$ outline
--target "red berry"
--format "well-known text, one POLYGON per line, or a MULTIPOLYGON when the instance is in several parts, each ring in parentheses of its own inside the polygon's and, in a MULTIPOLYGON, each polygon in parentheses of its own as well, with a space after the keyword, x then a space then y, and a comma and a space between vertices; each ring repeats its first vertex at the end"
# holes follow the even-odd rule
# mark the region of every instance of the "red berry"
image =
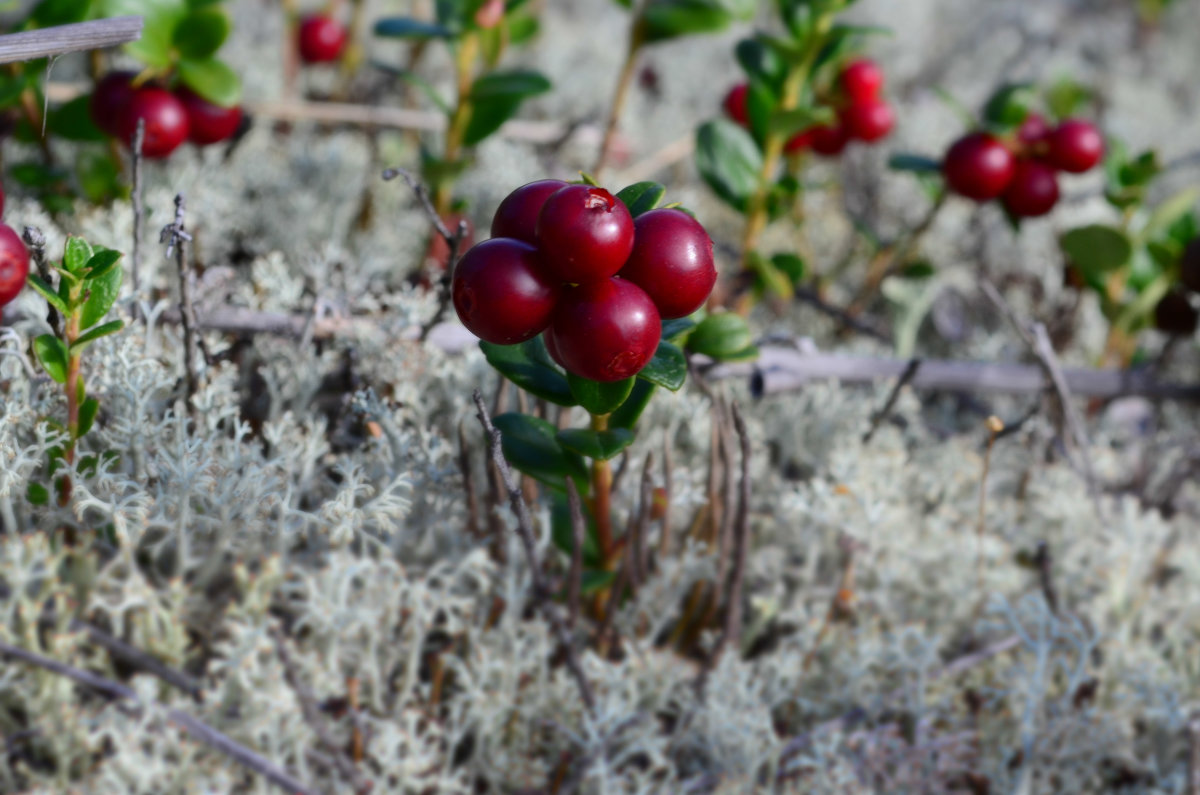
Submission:
POLYGON ((1178 336, 1189 336, 1195 333, 1200 322, 1200 317, 1187 295, 1183 291, 1176 289, 1164 295, 1155 308, 1154 312, 1156 328, 1166 333, 1178 336))
POLYGON ((625 205, 608 191, 601 188, 581 184, 564 186, 547 199, 539 215, 536 230, 537 243, 548 272, 564 282, 575 284, 601 280, 618 272, 627 260, 634 244, 634 222, 625 205))
POLYGON ((1015 170, 1015 160, 1011 152, 997 139, 986 133, 979 132, 966 135, 953 144, 946 154, 943 164, 943 172, 948 185, 955 192, 977 201, 984 201, 996 198, 1004 192, 1012 178, 1015 170))
POLYGON ((1072 173, 1082 173, 1097 165, 1103 156, 1104 148, 1103 138, 1093 125, 1085 121, 1069 119, 1059 124, 1050 134, 1048 139, 1049 147, 1047 159, 1055 168, 1072 173))
POLYGON ((132 148, 138 120, 144 119, 145 129, 142 152, 146 158, 165 158, 187 139, 189 132, 188 115, 182 102, 167 90, 155 87, 144 87, 135 91, 126 108, 119 136, 132 148))
POLYGON ((713 244, 703 226, 687 213, 677 209, 658 209, 641 214, 634 222, 635 234, 633 251, 618 276, 636 284, 650 296, 663 319, 686 317, 700 307, 709 296, 718 277, 713 258, 713 244))
POLYGON ((1015 217, 1034 217, 1043 215, 1049 212, 1057 202, 1059 195, 1056 173, 1053 168, 1037 160, 1019 160, 1016 164, 1013 176, 1003 195, 1003 201, 1006 207, 1015 217))
POLYGON ((597 381, 610 382, 632 377, 652 359, 660 340, 661 320, 652 300, 642 289, 628 280, 610 278, 565 289, 551 321, 551 327, 555 346, 564 367, 574 374, 597 381))
POLYGON ((868 59, 859 59, 846 65, 840 76, 841 87, 846 96, 854 103, 862 102, 877 97, 884 83, 884 76, 882 71, 876 63, 868 59))
POLYGON ((335 19, 322 15, 314 15, 303 19, 300 24, 298 34, 298 42, 300 57, 307 63, 320 63, 336 61, 341 56, 347 40, 347 30, 335 19))
POLYGON ((741 83, 730 89, 723 101, 723 107, 728 116, 737 123, 748 127, 749 121, 747 102, 749 84, 741 83))
POLYGON ((881 100, 869 100, 852 104, 841 113, 841 121, 849 138, 861 140, 868 143, 880 140, 890 132, 894 124, 895 116, 889 104, 881 100))
POLYGON ((175 95, 183 104, 188 118, 189 140, 193 143, 201 146, 216 143, 231 138, 240 126, 243 114, 240 106, 225 107, 209 102, 186 87, 182 87, 176 90, 175 95))
POLYGON ((1044 144, 1052 129, 1044 117, 1035 113, 1030 113, 1021 124, 1017 131, 1017 140, 1026 147, 1031 147, 1044 144))
POLYGON ((10 302, 20 293, 25 284, 29 269, 29 254, 24 244, 16 232, 9 225, 0 224, 0 307, 10 302))
POLYGON ((784 148, 786 153, 796 153, 812 147, 814 136, 813 128, 795 134, 786 144, 784 148))
POLYGON ((452 299, 459 318, 470 331, 482 339, 495 344, 514 344, 530 339, 542 331, 549 322, 561 290, 542 272, 536 249, 529 244, 506 238, 492 238, 471 248, 458 263, 452 281, 452 299))
POLYGON ((128 105, 136 91, 131 84, 137 74, 130 71, 115 71, 108 73, 97 82, 89 103, 90 116, 95 124, 104 132, 118 138, 128 105))
POLYGON ((562 180, 546 179, 529 183, 515 189, 501 202, 494 215, 491 226, 491 237, 511 237, 536 246, 536 226, 538 217, 544 204, 550 196, 568 184, 562 180))
POLYGON ((811 128, 808 132, 811 136, 811 145, 814 151, 825 156, 837 156, 843 151, 849 139, 845 128, 840 120, 831 126, 824 125, 811 128))

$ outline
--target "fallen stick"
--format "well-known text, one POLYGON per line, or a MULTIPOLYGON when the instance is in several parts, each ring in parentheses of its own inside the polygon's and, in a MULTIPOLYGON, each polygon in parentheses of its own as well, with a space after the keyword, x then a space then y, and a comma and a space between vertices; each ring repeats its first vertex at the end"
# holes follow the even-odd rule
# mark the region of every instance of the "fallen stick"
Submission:
POLYGON ((0 63, 12 63, 82 51, 108 48, 138 40, 142 36, 143 20, 141 16, 124 16, 58 26, 0 36, 0 63))

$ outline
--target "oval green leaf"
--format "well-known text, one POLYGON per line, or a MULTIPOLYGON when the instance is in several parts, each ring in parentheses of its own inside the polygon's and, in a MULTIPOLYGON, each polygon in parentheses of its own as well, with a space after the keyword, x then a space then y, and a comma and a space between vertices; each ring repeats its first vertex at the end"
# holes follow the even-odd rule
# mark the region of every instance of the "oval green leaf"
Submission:
POLYGON ((562 446, 568 450, 598 461, 608 460, 616 456, 633 442, 635 437, 632 430, 625 428, 617 428, 612 430, 598 431, 587 429, 566 429, 558 431, 556 438, 562 446))
POLYGON ((33 343, 34 351, 36 356, 46 372, 54 381, 61 384, 66 382, 67 360, 67 350, 62 341, 53 335, 45 334, 35 338, 33 343))
POLYGON ((580 406, 586 409, 591 415, 606 415, 621 406, 628 397, 633 387, 634 378, 629 378, 614 382, 597 382, 568 372, 566 378, 572 393, 580 406))
POLYGON ((1104 273, 1121 267, 1129 262, 1133 249, 1131 241, 1121 230, 1106 225, 1090 225, 1068 231, 1060 239, 1060 245, 1065 255, 1070 262, 1088 274, 1104 273))
POLYGON ((707 316, 688 337, 688 349, 719 361, 744 351, 753 344, 753 336, 744 318, 733 312, 724 312, 707 316))
POLYGON ((683 386, 687 373, 687 362, 682 350, 669 342, 661 341, 654 356, 648 364, 637 374, 637 378, 644 380, 672 391, 676 391, 683 386))
POLYGON ((740 211, 745 210, 750 198, 759 187, 762 164, 762 154, 748 131, 728 120, 720 119, 703 124, 697 131, 696 152, 696 165, 702 177, 718 197, 740 211))
POLYGON ((183 58, 195 60, 207 59, 216 53, 225 41, 231 29, 231 23, 225 11, 218 5, 191 9, 179 22, 173 32, 173 44, 183 58))
POLYGON ((577 402, 564 375, 551 360, 540 336, 521 344, 505 346, 481 341, 480 346, 489 364, 519 387, 534 396, 562 406, 575 406, 577 402))
POLYGON ((179 77, 185 85, 206 100, 223 107, 232 107, 238 104, 241 98, 242 87, 240 77, 226 63, 214 58, 207 58, 198 60, 182 59, 179 63, 179 77))
POLYGON ((625 204, 631 215, 635 218, 644 213, 659 207, 666 193, 666 188, 659 183, 651 181, 644 181, 627 186, 617 193, 616 197, 625 204))
POLYGON ((581 490, 587 481, 588 471, 581 457, 576 453, 565 450, 556 439, 557 429, 550 423, 535 417, 510 412, 496 416, 493 421, 500 431, 504 456, 514 468, 553 488, 565 490, 565 479, 569 476, 579 480, 581 490))

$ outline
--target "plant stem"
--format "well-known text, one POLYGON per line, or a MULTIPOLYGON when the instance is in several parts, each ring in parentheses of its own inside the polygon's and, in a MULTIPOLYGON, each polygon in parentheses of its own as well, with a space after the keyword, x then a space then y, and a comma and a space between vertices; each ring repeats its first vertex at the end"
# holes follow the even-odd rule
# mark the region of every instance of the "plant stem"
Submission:
POLYGON ((601 144, 597 161, 591 174, 598 179, 606 166, 612 145, 618 129, 635 72, 639 54, 644 42, 644 27, 641 13, 639 9, 634 14, 630 30, 628 47, 625 59, 621 69, 611 107, 608 121, 601 144))
MULTIPOLYGON (((64 387, 67 404, 67 425, 68 437, 63 456, 65 462, 69 465, 74 463, 75 445, 79 435, 79 411, 80 405, 79 396, 81 353, 68 353, 66 379, 64 387)), ((80 335, 80 324, 79 309, 68 314, 64 330, 64 342, 68 350, 80 335)), ((66 506, 69 502, 72 490, 72 483, 70 475, 64 475, 60 483, 59 500, 60 506, 66 506)))
MULTIPOLYGON (((612 564, 611 557, 614 547, 611 518, 611 491, 613 478, 610 463, 606 460, 594 460, 592 466, 592 479, 593 493, 592 502, 593 514, 596 524, 598 544, 606 570, 612 564)), ((592 428, 599 433, 608 429, 608 414, 605 415, 592 415, 592 428)))
MULTIPOLYGON (((456 105, 450 119, 445 141, 444 158, 445 164, 452 164, 459 159, 467 126, 470 120, 472 108, 470 94, 474 75, 473 68, 479 49, 479 36, 475 33, 466 33, 459 43, 455 56, 455 67, 457 82, 457 92, 456 105)), ((439 215, 445 215, 449 212, 451 200, 450 190, 453 180, 451 176, 443 176, 435 181, 433 196, 434 205, 439 215)))

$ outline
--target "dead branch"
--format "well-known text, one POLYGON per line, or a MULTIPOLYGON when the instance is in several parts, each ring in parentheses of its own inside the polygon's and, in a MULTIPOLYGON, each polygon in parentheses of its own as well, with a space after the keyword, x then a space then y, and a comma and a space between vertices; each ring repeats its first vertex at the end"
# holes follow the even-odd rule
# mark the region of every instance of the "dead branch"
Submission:
POLYGON ((899 396, 904 387, 911 382, 920 368, 921 360, 915 357, 909 361, 904 371, 896 382, 882 407, 873 415, 869 429, 865 432, 861 440, 864 445, 869 442, 883 421, 890 415, 899 396))
POLYGON ((0 63, 12 63, 82 51, 108 48, 139 40, 142 34, 143 20, 141 16, 126 16, 64 25, 0 36, 0 63))

